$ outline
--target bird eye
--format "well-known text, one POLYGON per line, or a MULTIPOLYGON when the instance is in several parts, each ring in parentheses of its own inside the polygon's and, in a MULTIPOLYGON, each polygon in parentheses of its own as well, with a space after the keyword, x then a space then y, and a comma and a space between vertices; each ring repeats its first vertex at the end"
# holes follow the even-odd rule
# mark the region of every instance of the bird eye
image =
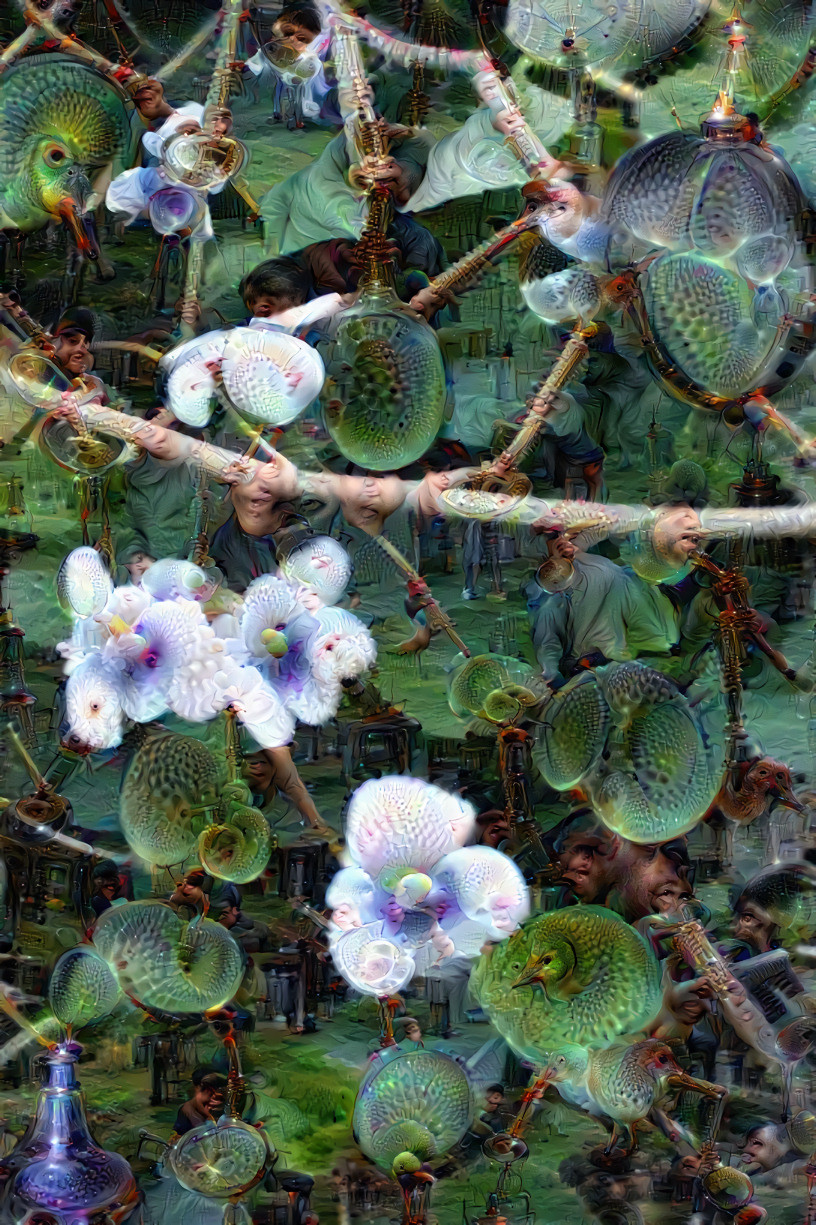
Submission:
POLYGON ((668 1058, 665 1054, 661 1054, 663 1055, 658 1056, 657 1062, 662 1065, 664 1065, 668 1062, 668 1058))
POLYGON ((102 706, 101 702, 95 700, 90 703, 90 709, 92 713, 97 713, 101 710, 102 706))
POLYGON ((44 153, 44 160, 48 166, 57 167, 63 163, 67 156, 66 152, 58 146, 50 146, 44 153))

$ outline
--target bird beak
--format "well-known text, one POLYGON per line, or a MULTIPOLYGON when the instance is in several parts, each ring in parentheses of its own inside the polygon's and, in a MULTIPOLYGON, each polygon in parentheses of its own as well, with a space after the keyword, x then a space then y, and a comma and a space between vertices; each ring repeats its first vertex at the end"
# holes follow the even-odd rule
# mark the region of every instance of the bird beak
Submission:
POLYGON ((433 1175, 425 1171, 421 1171, 421 1170, 412 1175, 415 1180, 428 1183, 433 1183, 435 1180, 433 1175))
POLYGON ((87 230, 83 224, 80 216, 77 211, 76 202, 70 197, 65 197, 60 203, 58 210, 60 216, 71 232, 78 247, 90 260, 97 260, 98 253, 87 230))
POLYGON ((686 1089, 701 1093, 705 1096, 716 1097, 720 1096, 716 1086, 712 1085, 707 1082, 699 1080, 681 1070, 680 1072, 671 1074, 667 1078, 667 1083, 670 1087, 686 1089))
POLYGON ((804 806, 796 797, 791 787, 775 785, 771 788, 771 792, 775 799, 783 806, 797 812, 804 812, 804 806))
POLYGON ((520 974, 512 984, 512 988, 517 988, 522 986, 533 985, 539 980, 540 963, 538 958, 534 957, 530 957, 520 974))

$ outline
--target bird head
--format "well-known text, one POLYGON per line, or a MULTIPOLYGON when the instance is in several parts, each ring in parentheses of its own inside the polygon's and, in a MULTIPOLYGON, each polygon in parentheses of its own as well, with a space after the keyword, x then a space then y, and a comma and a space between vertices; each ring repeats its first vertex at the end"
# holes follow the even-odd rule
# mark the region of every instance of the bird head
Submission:
POLYGON ((720 1093, 719 1087, 697 1079, 689 1074, 680 1066, 670 1048, 667 1044, 657 1040, 649 1039, 639 1044, 640 1049, 636 1060, 655 1080, 675 1089, 687 1089, 708 1096, 718 1097, 720 1093))
POLYGON ((397 1155, 392 1164, 392 1176, 398 1180, 408 1178, 416 1183, 433 1183, 434 1179, 432 1174, 422 1168, 422 1162, 417 1155, 409 1151, 404 1151, 397 1155))
POLYGON ((583 1076, 587 1069, 589 1058, 588 1051, 584 1047, 568 1045, 551 1054, 540 1079, 539 1087, 543 1089, 549 1084, 565 1082, 583 1076))
POLYGON ((554 938, 548 941, 546 948, 534 951, 523 966, 512 984, 514 988, 523 986, 540 987, 548 997, 552 998, 557 993, 559 986, 575 968, 577 961, 575 946, 567 938, 554 938))
POLYGON ((785 764, 770 758, 761 758, 749 768, 743 784, 743 790, 747 788, 767 794, 783 806, 800 812, 805 809, 794 793, 789 769, 785 764))

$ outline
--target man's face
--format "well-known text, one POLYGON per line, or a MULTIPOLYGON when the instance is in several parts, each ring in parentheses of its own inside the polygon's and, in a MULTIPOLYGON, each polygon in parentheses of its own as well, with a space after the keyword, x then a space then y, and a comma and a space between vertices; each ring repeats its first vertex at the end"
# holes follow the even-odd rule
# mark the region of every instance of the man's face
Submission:
POLYGON ((624 909, 624 916, 630 922, 645 916, 658 913, 670 913, 693 896, 687 877, 687 867, 676 856, 667 854, 661 846, 641 846, 630 843, 625 843, 617 860, 617 882, 624 909))
POLYGON ((280 528, 280 515, 276 513, 277 503, 281 500, 277 488, 282 472, 278 460, 261 465, 249 482, 236 484, 232 488, 232 501, 240 525, 249 535, 262 536, 272 533, 280 528))
POLYGON ((758 952, 765 952, 770 949, 773 926, 750 901, 738 903, 734 924, 736 938, 749 944, 758 952))
POLYGON ((380 519, 386 517, 399 507, 404 499, 402 483, 398 477, 386 477, 378 478, 367 476, 363 478, 345 477, 340 483, 344 512, 351 523, 364 529, 377 524, 380 519))
POLYGON ((87 338, 84 333, 71 331, 60 334, 57 340, 55 347, 57 358, 61 366, 74 378, 81 377, 90 366, 90 353, 88 347, 87 338))
POLYGON ((231 133, 233 127, 233 123, 230 116, 222 114, 218 114, 210 120, 209 128, 212 136, 216 138, 227 136, 231 133))
POLYGON ((139 440, 145 447, 149 447, 150 452, 156 459, 165 460, 172 459, 174 439, 172 432, 164 427, 156 425, 151 422, 147 422, 139 435, 139 440))
POLYGON ((133 557, 125 564, 132 583, 138 584, 145 572, 153 563, 153 559, 143 553, 140 552, 133 555, 133 557))
POLYGON ((405 1031, 406 1039, 413 1042, 419 1042, 421 1038, 421 1032, 418 1025, 413 1025, 411 1026, 407 1026, 405 1031))
POLYGON ((564 848, 559 852, 558 860, 562 875, 571 885, 576 896, 588 902, 604 898, 616 877, 612 861, 613 845, 585 833, 578 832, 564 839, 564 848))
POLYGON ((294 298, 285 294, 274 295, 270 294, 264 294, 256 298, 246 300, 246 307, 254 318, 270 318, 293 308, 298 305, 294 298))
POLYGON ((502 1101, 502 1095, 495 1091, 486 1093, 486 1099, 487 1109, 490 1111, 494 1111, 498 1109, 502 1101))
POLYGON ((220 1089, 201 1086, 197 1089, 195 1096, 197 1103, 203 1111, 214 1111, 223 1101, 223 1091, 220 1089))
POLYGON ((304 51, 314 40, 316 35, 294 20, 285 19, 274 24, 273 31, 274 36, 298 53, 304 51))
POLYGON ((654 530, 655 548, 666 561, 680 569, 686 565, 692 552, 698 549, 704 537, 699 516, 692 509, 680 507, 670 510, 659 517, 654 530))
POLYGON ((340 930, 347 931, 362 926, 362 921, 358 909, 351 903, 345 902, 334 909, 331 916, 334 923, 340 930))
POLYGON ((774 1135, 774 1129, 769 1126, 760 1128, 752 1133, 745 1146, 742 1156, 743 1163, 757 1170, 768 1171, 778 1164, 781 1156, 778 1143, 774 1135))
POLYGON ((152 121, 162 116, 164 109, 164 91, 159 82, 152 81, 141 86, 135 96, 135 103, 140 115, 148 121, 152 121))

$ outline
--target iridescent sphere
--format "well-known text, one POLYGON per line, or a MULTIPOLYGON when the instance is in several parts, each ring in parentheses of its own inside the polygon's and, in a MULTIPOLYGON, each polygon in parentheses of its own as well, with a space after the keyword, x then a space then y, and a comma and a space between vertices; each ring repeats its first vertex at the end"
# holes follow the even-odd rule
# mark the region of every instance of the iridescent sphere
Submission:
POLYGON ((222 1116, 217 1122, 211 1121, 194 1128, 183 1136, 170 1151, 169 1160, 174 1175, 186 1190, 215 1198, 229 1198, 249 1189, 262 1177, 268 1158, 267 1144, 260 1131, 239 1119, 222 1116))
POLYGON ((380 471, 396 470, 420 458, 433 443, 442 424, 446 393, 445 372, 437 340, 430 326, 402 307, 396 298, 386 294, 382 299, 365 297, 340 319, 323 400, 326 427, 344 457, 365 468, 380 471))

